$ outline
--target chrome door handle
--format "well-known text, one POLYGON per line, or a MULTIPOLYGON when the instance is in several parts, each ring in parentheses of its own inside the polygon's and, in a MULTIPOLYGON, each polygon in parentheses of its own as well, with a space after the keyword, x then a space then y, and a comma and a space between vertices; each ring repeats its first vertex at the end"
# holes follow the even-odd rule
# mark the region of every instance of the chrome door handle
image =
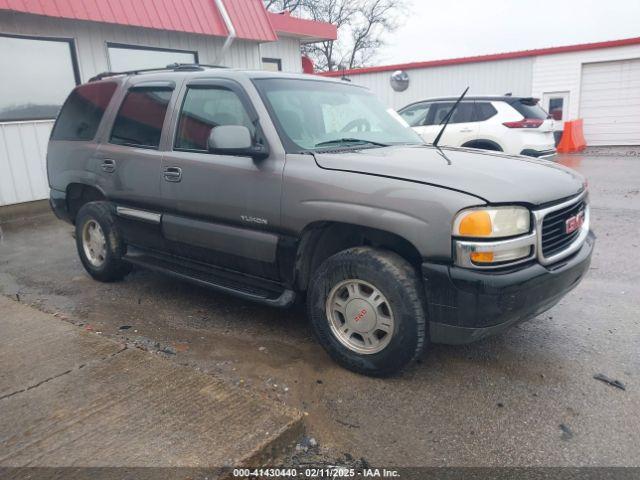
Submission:
POLYGON ((459 131, 462 133, 468 133, 473 131, 472 129, 464 128, 459 131))
POLYGON ((101 165, 101 168, 104 172, 108 173, 112 173, 114 172, 116 168, 116 164, 115 160, 109 159, 104 159, 101 165))
POLYGON ((180 167, 167 167, 166 169, 165 167, 163 174, 165 181, 172 182, 181 182, 182 170, 180 167))

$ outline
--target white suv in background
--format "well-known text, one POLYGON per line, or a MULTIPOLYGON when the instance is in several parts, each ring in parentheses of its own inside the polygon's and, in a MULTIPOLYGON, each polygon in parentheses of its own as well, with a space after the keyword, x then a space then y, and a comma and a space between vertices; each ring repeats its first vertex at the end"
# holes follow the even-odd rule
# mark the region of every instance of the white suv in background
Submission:
MULTIPOLYGON (((446 146, 475 148, 536 157, 546 157, 556 154, 554 135, 554 120, 539 106, 537 98, 507 96, 482 96, 466 97, 459 103, 438 145, 446 146)), ((410 104, 397 112, 427 143, 432 143, 442 127, 442 121, 457 99, 453 97, 430 99, 410 104)))

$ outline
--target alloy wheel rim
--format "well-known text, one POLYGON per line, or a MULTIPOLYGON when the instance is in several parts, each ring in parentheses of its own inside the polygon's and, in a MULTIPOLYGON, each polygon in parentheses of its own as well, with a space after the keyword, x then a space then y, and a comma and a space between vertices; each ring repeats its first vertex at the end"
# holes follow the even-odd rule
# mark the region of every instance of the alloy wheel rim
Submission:
POLYGON ((84 253, 89 262, 95 267, 101 267, 104 263, 106 259, 106 238, 102 229, 96 220, 91 219, 86 222, 83 228, 82 235, 82 242, 84 253))
POLYGON ((332 332, 338 341, 350 350, 360 354, 372 354, 380 352, 389 344, 394 332, 394 316, 389 302, 382 292, 372 284, 358 279, 348 279, 337 284, 329 293, 326 303, 326 313, 332 332))

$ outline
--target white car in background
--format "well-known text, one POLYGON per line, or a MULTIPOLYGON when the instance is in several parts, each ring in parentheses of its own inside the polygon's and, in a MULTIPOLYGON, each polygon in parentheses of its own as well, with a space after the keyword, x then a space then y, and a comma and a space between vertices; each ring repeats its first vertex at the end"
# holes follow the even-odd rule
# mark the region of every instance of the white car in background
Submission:
MULTIPOLYGON (((440 146, 465 147, 504 152, 510 154, 538 157, 547 157, 556 154, 554 135, 554 120, 540 107, 537 98, 506 96, 481 96, 465 97, 457 107, 439 142, 440 146)), ((452 97, 430 99, 410 104, 398 111, 401 117, 428 143, 432 143, 442 127, 442 121, 458 98, 452 97)))

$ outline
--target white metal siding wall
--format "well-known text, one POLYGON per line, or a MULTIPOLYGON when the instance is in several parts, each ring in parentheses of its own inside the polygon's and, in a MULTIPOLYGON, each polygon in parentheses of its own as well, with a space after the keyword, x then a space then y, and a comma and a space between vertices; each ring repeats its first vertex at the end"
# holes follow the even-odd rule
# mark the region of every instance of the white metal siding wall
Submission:
POLYGON ((49 193, 47 178, 45 157, 49 133, 53 124, 52 120, 9 123, 0 123, 0 206, 47 198, 49 193))
MULTIPOLYGON (((536 57, 533 67, 532 95, 539 98, 545 93, 569 91, 569 102, 567 119, 572 120, 580 117, 579 107, 580 103, 582 65, 586 63, 601 62, 640 58, 640 45, 625 46, 540 56, 536 57)), ((587 146, 590 139, 585 137, 587 146)))
POLYGON ((298 73, 302 72, 301 53, 299 38, 282 37, 276 42, 265 43, 260 45, 260 49, 261 57, 270 58, 276 58, 282 60, 282 71, 289 72, 298 73))
MULTIPOLYGON (((197 51, 200 63, 214 63, 225 39, 193 34, 70 20, 2 11, 0 15, 0 32, 41 37, 61 37, 74 39, 81 78, 83 82, 98 73, 109 70, 106 42, 110 42, 175 49, 197 51)), ((48 191, 45 166, 45 159, 48 136, 54 121, 0 123, 0 202, 0 206, 10 204, 48 198, 48 191)), ((222 59, 223 64, 237 68, 259 69, 261 65, 259 43, 236 40, 222 59)), ((43 88, 46 88, 46 72, 43 72, 43 88)))
POLYGON ((464 64, 407 70, 410 78, 410 87, 404 92, 394 92, 390 86, 389 79, 393 72, 389 71, 355 75, 350 76, 353 83, 368 87, 388 106, 397 109, 410 103, 430 97, 443 96, 453 96, 461 94, 464 89, 469 86, 469 95, 480 95, 489 94, 500 95, 511 91, 515 95, 527 96, 531 94, 531 85, 533 58, 528 58, 495 61, 464 64))

